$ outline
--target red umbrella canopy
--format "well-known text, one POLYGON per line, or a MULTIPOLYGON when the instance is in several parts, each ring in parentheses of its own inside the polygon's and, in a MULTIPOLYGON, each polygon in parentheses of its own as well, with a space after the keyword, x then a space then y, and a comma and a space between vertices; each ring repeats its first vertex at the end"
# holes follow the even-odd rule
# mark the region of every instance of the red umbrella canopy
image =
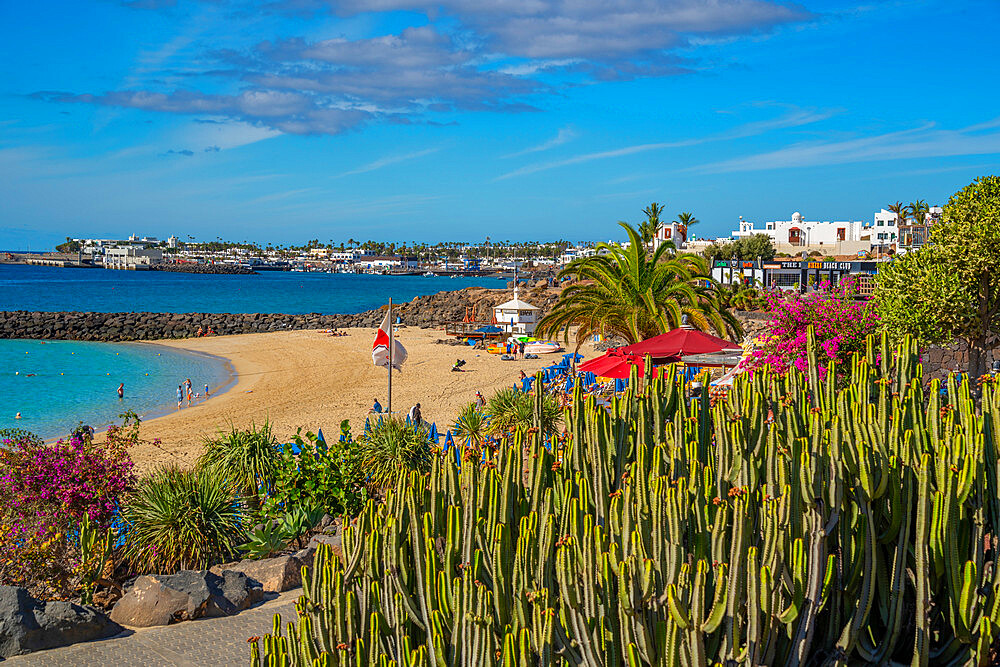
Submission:
POLYGON ((610 350, 602 356, 579 365, 578 370, 584 372, 590 372, 599 377, 626 379, 630 377, 630 370, 633 365, 637 366, 640 375, 644 372, 644 360, 633 356, 623 356, 616 350, 610 350))
POLYGON ((657 360, 667 359, 676 360, 685 355, 714 353, 724 350, 741 350, 740 345, 695 329, 682 327, 640 342, 617 349, 620 354, 643 356, 647 354, 657 360))

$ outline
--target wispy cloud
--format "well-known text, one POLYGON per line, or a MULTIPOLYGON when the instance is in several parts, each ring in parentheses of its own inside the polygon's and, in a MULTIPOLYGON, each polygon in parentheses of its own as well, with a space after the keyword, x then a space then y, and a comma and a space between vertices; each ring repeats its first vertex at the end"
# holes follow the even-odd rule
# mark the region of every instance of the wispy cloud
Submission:
POLYGON ((411 153, 384 157, 376 160, 335 176, 333 178, 340 178, 348 176, 371 172, 388 166, 415 159, 438 152, 440 148, 436 147, 411 153))
POLYGON ((588 153, 561 160, 529 165, 498 176, 493 180, 498 181, 531 174, 552 169, 599 160, 625 156, 640 153, 678 147, 700 143, 700 140, 687 140, 675 142, 664 142, 635 145, 612 150, 588 153))
POLYGON ((684 147, 708 143, 756 136, 767 132, 810 124, 825 120, 836 114, 837 110, 815 110, 790 107, 789 113, 774 119, 746 123, 724 132, 703 137, 667 142, 658 142, 629 146, 617 149, 583 154, 560 160, 533 164, 525 166, 498 176, 493 180, 498 181, 577 164, 653 151, 684 147))
POLYGON ((556 135, 543 143, 527 148, 517 152, 502 156, 502 158, 512 158, 534 153, 546 151, 569 142, 578 136, 577 132, 568 126, 560 129, 556 135))
POLYGON ((932 122, 915 128, 846 140, 800 142, 775 150, 693 167, 692 171, 699 173, 720 173, 818 166, 850 163, 972 155, 1000 154, 1000 118, 954 130, 942 129, 932 122))

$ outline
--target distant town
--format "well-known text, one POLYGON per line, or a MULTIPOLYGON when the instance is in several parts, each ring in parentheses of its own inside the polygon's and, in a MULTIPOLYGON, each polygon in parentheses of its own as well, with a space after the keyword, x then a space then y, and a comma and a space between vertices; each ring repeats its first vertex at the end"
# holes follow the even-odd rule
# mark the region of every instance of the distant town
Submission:
MULTIPOLYGON (((600 242, 518 242, 485 240, 478 243, 390 243, 349 239, 344 242, 312 240, 300 246, 226 242, 221 239, 205 242, 171 236, 166 239, 133 235, 126 239, 68 238, 51 253, 2 253, 0 261, 54 266, 124 270, 203 270, 214 272, 306 271, 403 275, 506 275, 516 270, 547 269, 554 271, 576 259, 602 253, 600 242)), ((877 272, 877 263, 922 246, 931 228, 940 218, 942 209, 919 200, 907 206, 898 203, 875 213, 871 221, 810 221, 797 211, 787 220, 767 221, 761 227, 741 218, 729 236, 711 239, 699 238, 692 229, 699 221, 686 212, 670 223, 658 219, 664 209, 655 203, 646 209, 645 240, 652 249, 669 242, 682 251, 704 255, 711 262, 712 276, 726 285, 738 279, 766 285, 804 286, 806 282, 848 273, 871 275, 877 272)), ((628 243, 608 242, 625 247, 628 243)))

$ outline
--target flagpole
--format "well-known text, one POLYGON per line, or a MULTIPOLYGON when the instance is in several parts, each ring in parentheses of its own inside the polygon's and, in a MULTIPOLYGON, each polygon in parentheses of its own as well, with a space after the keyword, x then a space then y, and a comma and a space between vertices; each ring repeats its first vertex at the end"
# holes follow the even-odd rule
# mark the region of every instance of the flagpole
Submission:
POLYGON ((387 407, 390 419, 392 414, 392 382, 393 352, 394 344, 393 333, 392 310, 392 300, 390 296, 388 309, 389 331, 388 360, 388 384, 387 407))

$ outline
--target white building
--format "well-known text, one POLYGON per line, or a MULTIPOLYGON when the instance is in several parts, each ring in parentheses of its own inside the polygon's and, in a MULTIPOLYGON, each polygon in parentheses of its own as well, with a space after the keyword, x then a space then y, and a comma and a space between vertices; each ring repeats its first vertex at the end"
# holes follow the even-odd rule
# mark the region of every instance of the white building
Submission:
POLYGON ((884 252, 889 249, 895 249, 899 236, 899 222, 898 217, 895 213, 882 208, 879 212, 875 213, 872 225, 867 229, 870 233, 870 241, 872 249, 878 249, 884 252))
POLYGON ((145 249, 130 245, 106 249, 104 256, 104 267, 109 269, 130 270, 148 270, 151 265, 161 262, 163 258, 162 250, 158 248, 145 249))
POLYGON ((792 251, 816 249, 823 249, 845 254, 869 249, 864 226, 861 221, 806 221, 799 212, 794 212, 791 220, 766 222, 763 229, 756 228, 755 224, 740 217, 739 230, 732 233, 733 238, 749 237, 759 233, 769 235, 778 251, 792 251))
POLYGON ((685 247, 687 242, 687 230, 686 226, 674 222, 669 223, 662 223, 657 230, 653 243, 654 250, 666 242, 672 242, 678 250, 685 247))
POLYGON ((171 235, 167 240, 167 247, 175 250, 178 246, 178 239, 175 235, 171 235))
POLYGON ((508 333, 529 335, 533 333, 538 319, 538 308, 519 299, 517 290, 515 290, 513 299, 494 308, 494 315, 498 326, 508 333))

